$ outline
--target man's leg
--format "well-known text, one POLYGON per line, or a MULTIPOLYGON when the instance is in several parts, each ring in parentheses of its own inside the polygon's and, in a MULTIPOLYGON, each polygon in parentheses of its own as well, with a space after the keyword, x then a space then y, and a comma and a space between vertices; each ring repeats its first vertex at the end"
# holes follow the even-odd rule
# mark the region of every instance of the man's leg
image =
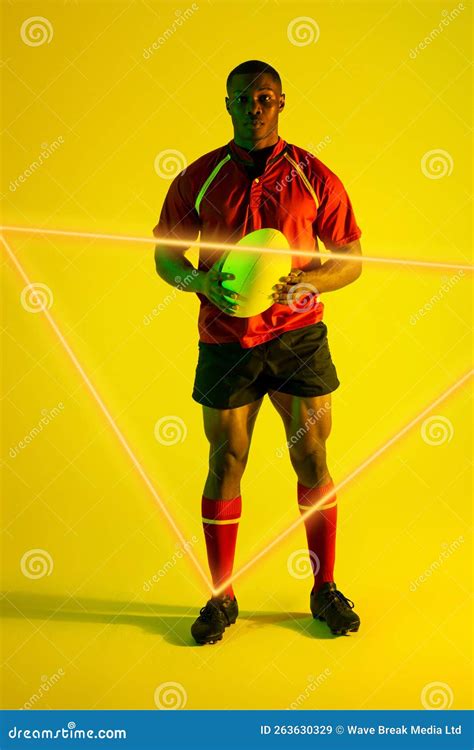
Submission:
POLYGON ((254 424, 266 390, 260 379, 263 368, 262 352, 258 347, 244 348, 236 341, 219 344, 211 344, 200 341, 198 360, 193 391, 193 399, 202 405, 205 433, 209 443, 209 470, 202 497, 202 517, 208 560, 212 578, 212 595, 191 628, 191 633, 198 644, 214 643, 222 638, 226 627, 234 623, 238 615, 238 604, 231 584, 227 582, 232 574, 241 507, 240 481, 246 466, 254 424))
POLYGON ((276 391, 270 391, 269 396, 273 404, 279 413, 283 421, 288 442, 290 459, 300 482, 309 487, 319 486, 326 484, 331 480, 326 461, 326 442, 330 434, 332 421, 331 414, 331 394, 313 397, 299 397, 276 391))
POLYGON ((298 478, 297 490, 300 513, 305 514, 324 498, 323 502, 305 521, 306 536, 314 575, 314 586, 310 596, 310 608, 314 617, 326 621, 333 634, 344 634, 358 630, 361 621, 353 609, 355 604, 338 590, 334 581, 334 571, 337 513, 337 502, 333 482, 326 464, 326 441, 331 431, 331 394, 314 397, 298 397, 274 391, 268 394, 283 419, 288 442, 290 458, 298 478))
POLYGON ((334 580, 334 571, 337 515, 337 505, 333 482, 327 466, 326 455, 326 443, 331 430, 331 394, 314 397, 298 397, 275 391, 269 393, 270 398, 283 420, 289 448, 289 456, 298 478, 297 489, 299 510, 303 514, 323 497, 327 496, 322 506, 305 520, 306 533, 314 575, 314 590, 316 591, 325 583, 334 580))
MULTIPOLYGON (((241 507, 240 481, 246 467, 254 424, 263 399, 240 407, 229 409, 216 409, 204 406, 203 411, 205 433, 210 445, 209 468, 202 499, 202 517, 209 565, 214 586, 217 590, 221 583, 230 577, 232 573, 241 507)), ((217 595, 234 597, 232 585, 230 584, 220 591, 217 595)))

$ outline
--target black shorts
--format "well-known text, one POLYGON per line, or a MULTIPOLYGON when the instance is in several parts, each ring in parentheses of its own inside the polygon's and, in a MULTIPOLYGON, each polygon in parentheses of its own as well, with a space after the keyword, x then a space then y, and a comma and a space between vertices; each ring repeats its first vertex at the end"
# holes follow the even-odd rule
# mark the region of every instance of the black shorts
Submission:
POLYGON ((268 341, 250 348, 242 348, 238 342, 210 344, 199 341, 199 353, 192 398, 200 404, 219 409, 235 408, 258 400, 269 391, 278 391, 301 397, 321 396, 334 391, 340 384, 331 357, 327 339, 327 326, 321 321, 311 325, 285 332, 268 341))

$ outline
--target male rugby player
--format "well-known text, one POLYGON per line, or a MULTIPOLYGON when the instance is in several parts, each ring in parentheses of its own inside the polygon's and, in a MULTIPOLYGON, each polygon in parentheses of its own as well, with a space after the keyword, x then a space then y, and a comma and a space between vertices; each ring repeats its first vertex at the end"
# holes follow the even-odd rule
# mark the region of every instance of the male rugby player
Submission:
POLYGON ((330 393, 340 385, 329 350, 320 294, 340 289, 356 280, 361 272, 360 230, 343 183, 326 165, 306 150, 286 142, 278 133, 278 119, 286 104, 280 77, 274 67, 253 59, 236 66, 228 76, 225 103, 233 125, 234 137, 230 142, 198 158, 172 181, 153 233, 160 241, 155 250, 156 271, 168 284, 197 294, 200 301, 198 359, 192 396, 203 408, 204 430, 210 446, 209 470, 200 504, 209 565, 216 594, 209 599, 190 630, 197 643, 213 643, 221 639, 226 627, 236 621, 239 607, 231 584, 218 588, 231 577, 242 502, 240 483, 247 461, 255 420, 266 393, 282 419, 297 480, 296 494, 299 510, 303 514, 324 497, 324 503, 304 520, 314 580, 309 602, 313 617, 325 621, 335 635, 358 630, 360 622, 353 603, 338 590, 334 578, 337 505, 333 482, 327 466, 325 445, 331 429, 330 393), (187 246, 177 249, 166 244, 166 237, 192 242, 200 235, 201 241, 235 243, 251 232, 266 227, 281 230, 294 250, 314 251, 314 257, 293 255, 291 274, 275 282, 272 305, 263 313, 249 318, 235 317, 240 298, 224 285, 231 276, 211 268, 224 252, 200 248, 197 271, 185 256, 187 246), (318 253, 318 237, 326 248, 356 259, 333 258, 322 264, 318 253), (306 291, 305 301, 301 304, 301 289, 306 291))

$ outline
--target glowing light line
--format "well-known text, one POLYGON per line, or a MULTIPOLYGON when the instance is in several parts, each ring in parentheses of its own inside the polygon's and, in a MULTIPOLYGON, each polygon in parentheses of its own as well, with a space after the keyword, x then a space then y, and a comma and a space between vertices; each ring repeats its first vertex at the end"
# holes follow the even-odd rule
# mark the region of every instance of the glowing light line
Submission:
MULTIPOLYGON (((147 238, 123 235, 87 232, 81 232, 69 230, 59 230, 30 227, 0 226, 0 232, 13 232, 31 234, 85 238, 157 245, 161 244, 171 247, 189 248, 198 247, 214 250, 227 250, 274 254, 288 254, 288 248, 265 248, 249 245, 238 245, 227 243, 216 242, 180 240, 163 237, 147 238)), ((428 268, 451 269, 473 271, 473 264, 446 263, 435 261, 429 261, 414 259, 390 258, 362 255, 355 255, 330 251, 318 254, 315 250, 290 249, 292 255, 311 258, 320 257, 334 258, 352 262, 375 263, 386 265, 398 265, 428 268)))
MULTIPOLYGON (((259 560, 324 504, 334 491, 339 491, 369 466, 419 422, 431 411, 458 389, 472 376, 474 370, 470 370, 430 404, 355 469, 329 492, 324 495, 308 512, 302 515, 257 554, 217 588, 212 587, 203 568, 190 549, 188 554, 201 577, 214 595, 217 595, 232 582, 241 576, 259 560)), ((86 384, 131 460, 182 544, 188 546, 182 533, 152 484, 113 418, 64 337, 49 311, 45 308, 43 312, 70 358, 86 384)), ((65 236, 88 237, 103 239, 117 239, 135 242, 151 242, 156 245, 156 240, 110 235, 49 230, 16 228, 17 231, 33 232, 65 236)), ((29 278, 5 239, 0 237, 10 257, 26 284, 31 285, 29 278)), ((207 246, 213 245, 219 248, 235 248, 224 243, 203 243, 207 246)), ((181 241, 176 241, 179 246, 191 246, 181 241)), ((454 268, 472 268, 469 266, 448 266, 454 268)), ((418 262, 414 264, 434 265, 428 262, 418 262)), ((7 230, 16 231, 11 227, 2 227, 7 230)), ((260 253, 263 248, 253 248, 260 253)), ((373 260, 388 261, 389 259, 371 259, 373 260)), ((446 267, 446 264, 433 264, 439 266, 446 267)), ((192 245, 203 244, 194 241, 192 245)), ((388 262, 403 262, 391 260, 388 262)), ((239 246, 241 250, 245 246, 239 246)))
MULTIPOLYGON (((190 548, 189 544, 163 502, 135 455, 107 408, 105 404, 84 370, 47 308, 43 308, 43 312, 68 355, 109 423, 118 439, 123 447, 174 531, 181 543, 187 550, 190 558, 207 587, 210 587, 210 581, 203 568, 190 548)), ((12 261, 23 279, 27 285, 31 284, 27 274, 4 238, 2 237, 2 241, 12 261)))
POLYGON ((280 542, 284 540, 295 529, 320 508, 333 493, 339 491, 356 477, 399 440, 428 414, 457 390, 474 374, 472 369, 459 378, 456 382, 412 419, 408 423, 364 461, 339 483, 314 504, 308 512, 302 515, 251 559, 214 590, 216 595, 250 568, 280 542))

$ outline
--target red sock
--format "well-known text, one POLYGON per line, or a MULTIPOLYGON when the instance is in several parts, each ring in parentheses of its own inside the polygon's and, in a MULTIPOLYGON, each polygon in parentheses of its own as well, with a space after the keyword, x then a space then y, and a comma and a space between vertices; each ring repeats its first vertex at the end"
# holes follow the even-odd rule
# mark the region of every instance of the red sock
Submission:
MULTIPOLYGON (((206 544, 208 560, 214 586, 218 588, 221 583, 231 576, 233 567, 239 520, 241 515, 241 496, 231 499, 222 499, 214 500, 202 496, 202 518, 206 544)), ((220 592, 219 597, 228 594, 234 598, 233 586, 230 584, 220 592)))
POLYGON ((337 501, 333 482, 331 481, 324 486, 312 488, 306 487, 298 482, 297 488, 299 509, 302 515, 323 497, 328 495, 320 507, 316 510, 304 521, 305 525, 309 551, 314 573, 314 591, 318 590, 324 582, 334 581, 335 548, 336 538, 337 514, 337 501))

